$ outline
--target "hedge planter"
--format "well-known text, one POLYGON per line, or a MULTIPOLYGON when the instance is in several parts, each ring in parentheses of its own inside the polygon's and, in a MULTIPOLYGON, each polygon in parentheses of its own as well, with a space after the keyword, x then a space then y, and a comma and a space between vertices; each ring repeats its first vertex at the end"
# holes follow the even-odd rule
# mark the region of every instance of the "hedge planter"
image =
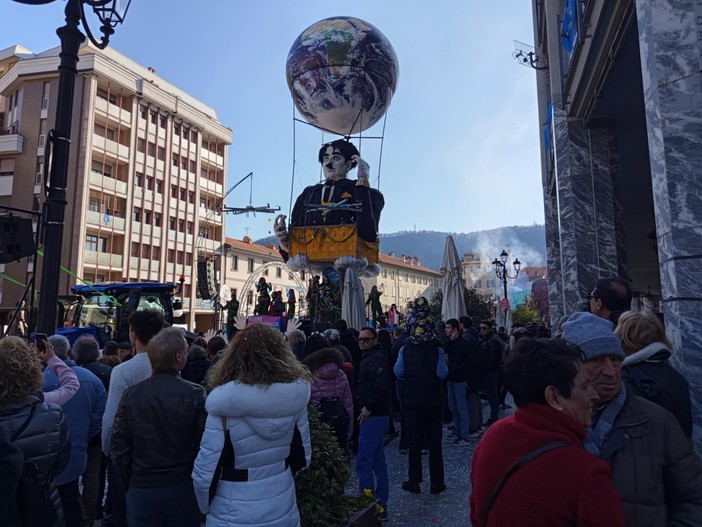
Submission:
POLYGON ((380 527, 381 523, 376 514, 376 504, 374 503, 351 518, 348 523, 343 524, 338 527, 380 527))

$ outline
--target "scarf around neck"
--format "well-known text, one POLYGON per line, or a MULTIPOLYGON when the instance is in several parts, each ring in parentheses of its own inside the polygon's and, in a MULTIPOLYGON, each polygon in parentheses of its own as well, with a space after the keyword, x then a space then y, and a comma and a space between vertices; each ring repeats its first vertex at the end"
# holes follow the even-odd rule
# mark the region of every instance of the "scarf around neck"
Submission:
POLYGON ((599 412, 599 416, 595 422, 595 416, 593 416, 593 426, 586 428, 586 437, 583 444, 584 448, 591 453, 599 457, 613 427, 614 421, 621 411, 626 399, 626 388, 623 382, 619 393, 599 412))

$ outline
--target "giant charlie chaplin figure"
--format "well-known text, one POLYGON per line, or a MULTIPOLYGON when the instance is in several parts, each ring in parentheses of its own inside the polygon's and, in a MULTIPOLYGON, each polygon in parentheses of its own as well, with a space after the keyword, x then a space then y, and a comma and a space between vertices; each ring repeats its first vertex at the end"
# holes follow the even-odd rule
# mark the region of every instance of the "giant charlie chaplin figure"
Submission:
POLYGON ((291 214, 289 231, 286 226, 284 214, 275 219, 274 229, 280 245, 280 252, 290 269, 296 270, 334 265, 337 269, 352 266, 356 271, 369 275, 378 275, 378 225, 384 202, 381 192, 370 187, 368 179, 369 166, 361 159, 355 146, 346 140, 340 139, 321 146, 318 158, 323 168, 325 182, 307 187, 297 199, 291 214), (358 166, 358 181, 347 179, 348 171, 358 166))

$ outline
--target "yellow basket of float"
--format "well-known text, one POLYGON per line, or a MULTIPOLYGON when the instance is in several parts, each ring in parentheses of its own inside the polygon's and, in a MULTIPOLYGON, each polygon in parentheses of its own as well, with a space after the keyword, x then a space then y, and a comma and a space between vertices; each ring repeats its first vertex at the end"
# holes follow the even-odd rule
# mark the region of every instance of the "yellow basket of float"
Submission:
POLYGON ((358 258, 366 258, 369 266, 378 263, 379 242, 367 242, 359 238, 357 234, 357 228, 353 225, 337 225, 335 226, 318 226, 290 227, 289 232, 290 255, 294 256, 298 254, 306 255, 308 262, 319 262, 332 263, 341 256, 352 256, 358 258))

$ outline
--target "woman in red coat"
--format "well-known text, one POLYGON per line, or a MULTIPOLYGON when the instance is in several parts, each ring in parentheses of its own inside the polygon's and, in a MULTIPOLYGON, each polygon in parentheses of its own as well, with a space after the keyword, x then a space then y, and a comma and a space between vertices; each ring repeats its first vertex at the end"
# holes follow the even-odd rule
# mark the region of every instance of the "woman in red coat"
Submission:
POLYGON ((569 526, 616 527, 625 525, 621 500, 612 483, 608 465, 582 449, 586 426, 590 426, 593 404, 598 398, 580 366, 580 351, 559 339, 549 340, 522 339, 510 353, 504 367, 505 382, 518 407, 514 414, 493 424, 483 436, 473 455, 471 474, 470 519, 474 527, 480 526, 488 496, 512 464, 530 452, 548 443, 559 441, 566 444, 542 454, 523 465, 509 476, 494 500, 487 516, 486 527, 509 526, 569 526))

